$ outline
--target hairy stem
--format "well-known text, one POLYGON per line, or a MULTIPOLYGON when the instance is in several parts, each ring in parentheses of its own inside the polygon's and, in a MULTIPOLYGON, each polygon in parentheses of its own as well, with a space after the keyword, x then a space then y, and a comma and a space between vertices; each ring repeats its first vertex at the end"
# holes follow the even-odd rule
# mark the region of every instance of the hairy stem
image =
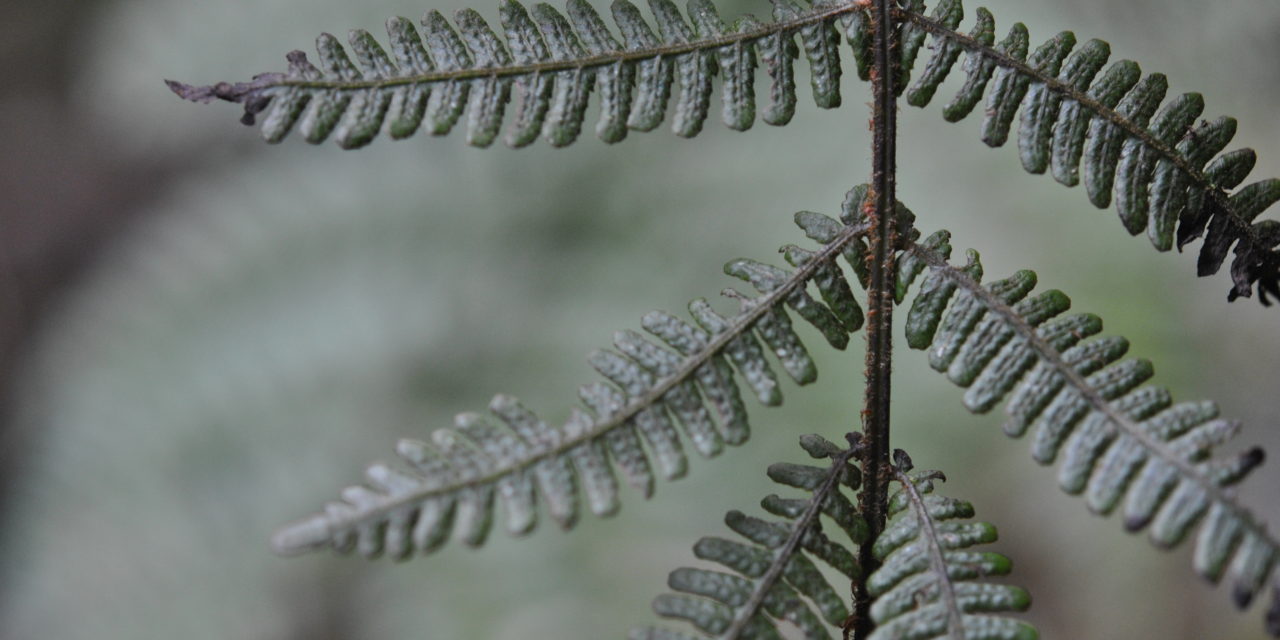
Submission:
MULTIPOLYGON (((863 423, 864 447, 862 457, 864 483, 859 498, 859 509, 869 525, 869 541, 874 541, 884 529, 886 519, 889 449, 893 290, 895 281, 896 210, 896 93, 894 82, 897 74, 893 0, 877 0, 873 9, 874 48, 873 87, 873 166, 872 189, 864 206, 870 222, 870 273, 868 291, 866 336, 867 342, 863 423)), ((871 602, 864 581, 860 580, 853 587, 853 617, 844 634, 857 640, 868 637, 872 629, 869 611, 871 602)), ((864 577, 874 572, 878 564, 869 543, 862 546, 859 553, 864 577)))

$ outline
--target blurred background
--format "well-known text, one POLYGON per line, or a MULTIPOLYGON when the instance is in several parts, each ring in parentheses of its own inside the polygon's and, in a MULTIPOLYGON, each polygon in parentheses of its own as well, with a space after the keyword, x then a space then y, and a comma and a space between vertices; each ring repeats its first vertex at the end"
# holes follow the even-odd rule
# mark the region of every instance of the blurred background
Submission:
MULTIPOLYGON (((771 461, 804 459, 796 437, 813 431, 837 439, 856 423, 862 365, 860 340, 846 353, 832 352, 810 331, 821 379, 809 389, 786 386, 783 409, 753 408, 753 439, 715 461, 695 461, 688 479, 661 486, 650 503, 629 492, 617 518, 587 519, 568 535, 545 523, 526 541, 497 532, 483 553, 456 546, 405 564, 317 555, 284 561, 267 551, 272 527, 318 508, 403 436, 423 437, 461 411, 482 409, 495 392, 513 393, 553 423, 565 419, 577 385, 595 378, 582 357, 653 308, 673 310, 730 284, 720 265, 737 255, 769 259, 779 245, 803 241, 790 216, 802 208, 835 214, 847 188, 869 176, 867 88, 846 73, 844 108, 822 112, 804 97, 792 125, 735 134, 713 121, 695 142, 661 130, 608 147, 587 136, 568 149, 472 150, 460 136, 378 143, 356 153, 291 140, 271 147, 236 122, 238 106, 183 104, 163 86, 165 77, 202 84, 283 68, 285 51, 310 48, 315 34, 363 27, 377 34, 388 15, 418 16, 430 6, 386 0, 345 3, 334 0, 11 0, 0 5, 0 140, 0 611, 0 639, 613 638, 654 619, 647 605, 699 536, 725 533, 721 514, 732 507, 749 511, 772 488, 762 472, 771 461)), ((903 109, 899 190, 926 230, 950 228, 958 248, 978 248, 992 277, 1029 267, 1133 342, 1132 354, 1150 358, 1177 399, 1211 398, 1247 425, 1237 445, 1260 443, 1279 453, 1277 313, 1246 300, 1227 306, 1228 277, 1194 278, 1194 255, 1156 254, 1145 239, 1124 235, 1112 211, 1093 210, 1081 191, 1022 173, 1014 149, 989 150, 977 140, 977 118, 949 126, 937 114, 945 89, 932 107, 903 109)), ((1194 578, 1187 549, 1164 554, 1057 491, 1053 476, 999 431, 1000 416, 974 417, 960 409, 959 392, 903 347, 895 378, 895 445, 910 450, 919 467, 945 469, 950 494, 970 499, 1003 532, 1000 545, 1037 601, 1029 616, 1047 638, 1261 638, 1260 613, 1236 614, 1226 593, 1194 578)), ((1170 76, 1173 91, 1203 91, 1209 116, 1236 115, 1240 142, 1261 152, 1254 178, 1280 175, 1280 12, 1273 0, 993 2, 999 32, 1022 19, 1037 43, 1063 29, 1111 41, 1114 54, 1170 76)), ((1280 472, 1273 464, 1258 471, 1242 493, 1265 520, 1280 519, 1280 472)), ((764 2, 734 0, 721 13, 768 15, 764 2)))

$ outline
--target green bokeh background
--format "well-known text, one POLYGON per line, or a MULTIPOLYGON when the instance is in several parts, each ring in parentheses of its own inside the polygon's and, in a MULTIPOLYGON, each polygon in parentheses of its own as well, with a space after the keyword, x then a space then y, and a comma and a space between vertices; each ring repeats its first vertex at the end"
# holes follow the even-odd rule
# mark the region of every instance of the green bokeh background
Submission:
MULTIPOLYGON (((581 357, 652 308, 673 310, 731 284, 720 266, 737 255, 769 259, 779 245, 803 241, 790 216, 801 208, 835 214, 847 188, 869 176, 868 88, 846 73, 843 108, 822 112, 803 99, 792 125, 733 133, 714 121, 692 142, 660 130, 609 147, 588 136, 567 149, 473 150, 458 136, 380 142, 354 153, 294 140, 270 147, 235 122, 236 107, 184 105, 163 88, 163 77, 203 83, 282 68, 284 51, 306 48, 318 32, 378 27, 388 15, 419 15, 427 6, 382 0, 354 4, 325 0, 117 0, 76 7, 73 20, 50 17, 59 5, 14 4, 8 29, 66 52, 58 123, 38 95, 5 94, 6 126, 29 131, 5 162, 52 167, 47 183, 16 184, 3 224, 14 231, 43 224, 17 207, 78 188, 91 204, 100 185, 79 179, 88 147, 95 164, 140 171, 147 198, 104 198, 100 215, 120 214, 105 243, 51 300, 21 346, 4 440, 10 461, 0 537, 0 639, 292 638, 433 639, 604 638, 653 621, 647 605, 699 536, 724 533, 723 511, 750 510, 771 488, 762 471, 771 461, 803 459, 795 439, 813 431, 835 439, 854 426, 861 394, 862 344, 834 353, 808 327, 802 330, 819 363, 820 380, 807 389, 787 385, 782 409, 754 407, 752 441, 712 461, 694 460, 689 478, 660 486, 651 502, 627 490, 621 514, 609 520, 587 518, 568 535, 545 522, 529 539, 513 540, 498 530, 480 553, 454 544, 435 556, 403 564, 320 555, 284 560, 267 551, 271 529, 330 500, 373 459, 389 459, 396 437, 422 437, 460 411, 481 410, 496 391, 512 393, 553 423, 565 419, 577 385, 595 377, 581 357), (29 132, 83 131, 84 140, 29 132)), ((1247 425, 1240 440, 1280 451, 1278 313, 1247 300, 1228 306, 1226 275, 1196 280, 1193 255, 1158 254, 1074 190, 1023 173, 1013 149, 988 149, 977 140, 977 118, 951 126, 938 117, 938 104, 902 110, 899 191, 923 229, 949 228, 956 246, 978 248, 992 277, 1029 267, 1132 343, 1179 399, 1211 398, 1247 425)), ((972 417, 960 408, 959 393, 903 345, 895 372, 894 445, 910 450, 918 466, 947 471, 947 493, 970 499, 1003 533, 999 544, 1036 600, 1028 617, 1047 638, 1261 638, 1260 612, 1234 613, 1227 594, 1193 577, 1187 548, 1165 554, 1057 491, 1053 476, 999 431, 1000 416, 972 417)), ((1001 33, 1014 19, 1028 23, 1036 43, 1065 28, 1113 43, 1113 53, 1169 75, 1173 91, 1203 91, 1209 117, 1229 113, 1241 120, 1237 140, 1260 151, 1254 178, 1280 175, 1280 7, 1272 0, 1019 2, 989 1, 1001 33)), ((1280 517, 1280 473, 1273 464, 1258 471, 1242 493, 1265 520, 1280 517)), ((725 16, 770 11, 763 2, 741 0, 721 6, 725 16)))

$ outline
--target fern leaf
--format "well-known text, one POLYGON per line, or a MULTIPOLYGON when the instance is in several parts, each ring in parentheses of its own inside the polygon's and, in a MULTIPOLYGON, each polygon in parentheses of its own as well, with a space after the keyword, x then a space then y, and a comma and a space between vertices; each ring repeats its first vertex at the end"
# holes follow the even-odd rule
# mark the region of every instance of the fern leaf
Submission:
POLYGON ((764 353, 773 352, 787 374, 800 385, 812 382, 817 376, 811 357, 795 332, 788 309, 815 326, 834 347, 843 349, 862 322, 862 312, 836 258, 857 259, 866 229, 859 216, 865 187, 851 192, 844 217, 847 225, 813 212, 797 214, 797 224, 823 246, 814 251, 790 245, 783 250, 794 271, 744 259, 730 261, 725 272, 748 280, 760 293, 754 297, 730 290, 725 292, 741 304, 737 315, 723 317, 704 299, 690 304, 694 324, 658 310, 643 317, 642 325, 657 341, 630 330, 615 334, 615 350, 594 351, 588 361, 607 381, 584 385, 578 393, 589 411, 574 408, 563 427, 553 428, 510 396, 496 395, 489 407, 498 424, 472 412, 458 415, 453 428, 434 431, 429 442, 402 440, 396 448, 409 470, 376 463, 366 473, 367 486, 352 486, 325 510, 281 529, 272 542, 278 553, 290 554, 327 546, 372 557, 382 553, 397 558, 436 549, 453 534, 471 546, 483 545, 494 522, 495 502, 504 505, 507 530, 516 535, 530 531, 536 524, 537 500, 542 499, 547 513, 563 528, 572 528, 578 518, 582 493, 591 512, 605 517, 619 508, 615 465, 628 483, 646 496, 652 494, 655 476, 670 480, 684 476, 688 464, 680 433, 701 456, 712 457, 749 437, 745 409, 735 381, 735 368, 763 405, 781 403, 778 379, 764 353), (805 290, 812 281, 822 303, 805 290))
POLYGON ((1030 605, 1030 594, 1016 586, 983 582, 983 577, 1008 575, 1012 563, 1002 554, 969 550, 975 546, 996 541, 996 528, 988 523, 966 521, 974 515, 972 503, 934 495, 934 482, 946 479, 940 472, 911 473, 911 459, 897 449, 893 474, 900 488, 889 498, 889 524, 873 545, 873 553, 882 564, 868 579, 868 593, 876 599, 869 610, 876 627, 869 640, 924 640, 943 637, 952 640, 1034 640, 1039 634, 1025 622, 994 614, 1025 611, 1030 605))
POLYGON ((971 112, 989 84, 981 137, 990 146, 1003 146, 1008 139, 1018 110, 1022 115, 1016 139, 1024 169, 1034 174, 1050 172, 1059 183, 1073 187, 1083 180, 1090 202, 1102 209, 1114 202, 1125 230, 1134 235, 1145 231, 1156 250, 1166 251, 1204 236, 1197 267, 1201 277, 1219 272, 1234 245, 1229 298, 1251 297, 1256 283, 1263 305, 1280 298, 1280 221, 1255 219, 1280 198, 1280 179, 1261 180, 1234 191, 1253 167, 1254 151, 1242 149, 1219 155, 1235 135, 1236 125, 1231 117, 1195 124, 1205 107, 1199 93, 1182 94, 1161 106, 1169 85, 1161 73, 1142 77, 1137 63, 1122 59, 1103 69, 1111 55, 1108 43, 1093 39, 1077 47, 1074 33, 1062 32, 1033 50, 1025 26, 1015 23, 1004 40, 995 45, 995 23, 989 12, 979 8, 976 24, 968 34, 957 31, 961 9, 955 0, 939 0, 931 17, 912 4, 897 10, 897 16, 908 24, 903 29, 903 74, 907 74, 926 32, 932 36, 933 54, 906 95, 909 104, 926 107, 965 50, 964 85, 942 112, 947 121, 959 121, 971 112))
MULTIPOLYGON (((730 510, 724 522, 748 543, 716 537, 704 537, 693 546, 696 557, 728 568, 733 573, 684 567, 671 572, 667 585, 676 592, 657 597, 652 606, 660 616, 688 621, 707 637, 729 640, 742 638, 781 639, 777 621, 790 622, 811 639, 830 638, 832 627, 838 628, 849 614, 843 599, 819 572, 812 558, 817 558, 851 580, 858 580, 862 572, 847 542, 836 542, 823 531, 819 516, 825 514, 856 546, 866 542, 868 527, 841 486, 856 492, 862 475, 850 462, 857 450, 857 434, 850 434, 851 447, 844 449, 816 435, 803 436, 800 443, 813 458, 830 458, 829 468, 783 463, 770 466, 767 475, 776 482, 811 493, 807 499, 784 498, 771 494, 761 502, 766 511, 785 520, 769 521, 730 510)), ((631 640, 686 639, 700 637, 664 628, 633 629, 631 640)))
POLYGON ((1194 555, 1195 570, 1213 583, 1229 574, 1238 606, 1245 608, 1271 577, 1275 602, 1268 614, 1268 631, 1280 637, 1280 543, 1237 500, 1231 488, 1263 461, 1263 450, 1253 447, 1234 457, 1211 458, 1214 449, 1238 432, 1239 422, 1221 419, 1213 402, 1174 402, 1166 389, 1143 385, 1155 372, 1147 360, 1123 358, 1129 343, 1120 337, 1098 337, 1102 323, 1094 314, 1064 315, 1071 301, 1057 289, 1030 296, 1037 280, 1034 272, 1020 271, 1009 278, 980 286, 982 271, 975 252, 969 252, 969 265, 960 269, 947 263, 945 253, 915 244, 906 253, 928 263, 929 271, 909 311, 906 327, 910 347, 927 350, 930 365, 967 390, 963 402, 969 410, 983 414, 1007 397, 1005 433, 1015 438, 1031 432, 1033 458, 1046 466, 1060 459, 1057 482, 1066 493, 1083 496, 1092 512, 1104 515, 1121 510, 1125 528, 1131 532, 1147 529, 1152 542, 1161 549, 1178 545, 1199 526, 1194 555))
POLYGON ((650 0, 656 32, 630 1, 616 0, 611 10, 622 40, 617 40, 594 9, 583 0, 569 0, 566 16, 543 2, 529 10, 513 0, 504 0, 499 9, 503 38, 499 38, 479 14, 467 8, 456 13, 456 28, 436 10, 425 14, 421 35, 407 18, 393 18, 386 24, 393 57, 365 31, 353 30, 348 41, 360 64, 353 63, 334 35, 322 34, 316 41, 321 66, 312 65, 301 51, 290 52, 287 72, 264 73, 247 82, 198 87, 168 80, 169 87, 182 98, 202 102, 220 99, 244 104, 247 125, 262 115, 262 134, 271 143, 284 139, 295 125, 309 142, 320 143, 332 135, 343 148, 363 147, 385 126, 393 138, 409 137, 424 123, 432 135, 446 135, 467 112, 467 143, 484 148, 496 140, 508 102, 521 98, 505 140, 512 147, 526 146, 541 136, 554 146, 568 145, 579 137, 590 95, 598 88, 602 110, 596 133, 605 142, 618 142, 629 130, 650 131, 663 121, 674 89, 673 131, 687 138, 700 132, 709 114, 714 75, 722 75, 723 120, 731 129, 747 130, 755 120, 754 70, 758 53, 765 60, 772 80, 765 122, 778 125, 789 121, 797 99, 791 61, 802 50, 811 67, 813 98, 824 109, 841 103, 838 19, 865 7, 864 3, 818 3, 803 7, 787 0, 774 3, 774 21, 768 24, 747 16, 727 26, 709 0, 690 0, 687 21, 671 0, 650 0))

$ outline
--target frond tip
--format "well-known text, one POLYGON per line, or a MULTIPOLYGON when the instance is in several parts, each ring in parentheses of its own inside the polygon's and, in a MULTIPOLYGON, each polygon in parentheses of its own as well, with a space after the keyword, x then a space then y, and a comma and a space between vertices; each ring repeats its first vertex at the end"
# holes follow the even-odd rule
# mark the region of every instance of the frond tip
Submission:
POLYGON ((970 548, 997 540, 996 528, 988 523, 967 521, 975 515, 971 503, 933 494, 934 482, 946 480, 940 472, 911 473, 911 461, 902 450, 896 450, 893 474, 899 487, 889 501, 889 523, 872 548, 882 566, 868 578, 868 593, 876 599, 869 610, 876 627, 869 640, 1035 640, 1039 633, 1024 621, 994 614, 1025 611, 1030 605, 1030 595, 1023 589, 1012 585, 983 582, 986 577, 1007 575, 1012 567, 1008 558, 998 553, 974 551, 970 548))
POLYGON ((1058 485, 1069 494, 1083 494, 1090 509, 1103 516, 1120 509, 1127 531, 1149 530, 1150 541, 1162 548, 1178 545, 1199 525, 1193 558, 1196 571, 1213 583, 1229 573, 1237 606, 1246 607, 1271 577, 1274 600, 1268 615, 1268 631, 1280 637, 1280 544, 1237 499, 1232 488, 1263 461, 1263 450, 1254 447, 1232 457, 1212 458, 1213 449, 1239 432, 1239 422, 1221 419, 1213 402, 1174 402, 1166 388, 1142 385, 1155 374, 1150 361, 1123 358, 1130 344, 1122 337, 1094 337, 1102 331, 1101 319, 1091 314, 1062 315, 1071 306, 1068 297, 1054 289, 1030 297, 1037 280, 1033 272, 1021 271, 1008 278, 981 286, 982 268, 974 251, 963 269, 949 265, 945 253, 917 245, 906 252, 927 263, 929 271, 909 311, 906 327, 909 346, 927 351, 930 365, 967 390, 962 401, 972 412, 985 413, 1007 397, 1005 432, 1014 438, 1032 432, 1032 456, 1046 466, 1060 459, 1058 485))
MULTIPOLYGON (((862 322, 862 312, 836 259, 858 263, 866 227, 858 219, 860 207, 846 203, 845 224, 813 212, 797 214, 797 225, 823 245, 812 251, 791 245, 783 250, 794 271, 740 258, 726 265, 727 272, 750 282, 760 293, 756 297, 730 290, 726 292, 740 307, 738 314, 723 317, 701 298, 689 304, 693 323, 659 310, 646 315, 641 324, 657 341, 630 330, 615 333, 614 350, 596 350, 588 361, 607 380, 583 386, 578 393, 587 409, 574 408, 563 428, 553 428, 510 396, 496 395, 489 407, 498 424, 472 412, 458 415, 453 428, 434 431, 429 442, 403 439, 396 447, 408 470, 377 463, 366 471, 367 486, 350 486, 321 512, 282 528, 272 540, 276 552, 289 555, 323 547, 400 558, 438 548, 454 533, 470 546, 482 545, 494 523, 495 501, 503 504, 508 532, 524 534, 536 526, 539 499, 552 519, 566 529, 577 523, 582 493, 591 512, 606 517, 619 509, 619 492, 614 467, 644 496, 652 494, 655 475, 672 481, 685 475, 688 463, 678 428, 698 453, 709 458, 748 439, 747 419, 735 375, 767 406, 781 403, 778 378, 765 354, 772 353, 792 380, 803 385, 817 378, 815 364, 794 329, 787 308, 818 329, 833 346, 843 349, 862 322), (812 281, 822 302, 805 290, 812 281)), ((863 190, 854 189, 848 203, 860 203, 863 190)))
MULTIPOLYGON (((730 510, 724 522, 749 543, 715 537, 704 537, 694 545, 694 554, 700 559, 723 565, 733 573, 684 567, 671 572, 667 584, 676 592, 659 596, 652 605, 660 616, 691 622, 703 635, 721 640, 754 639, 780 639, 777 623, 784 620, 799 628, 807 639, 831 638, 830 629, 839 627, 849 613, 843 599, 821 574, 811 558, 819 559, 851 580, 859 580, 861 573, 855 553, 848 547, 865 543, 869 528, 841 487, 855 492, 860 485, 860 471, 849 462, 858 451, 858 434, 849 434, 849 448, 843 448, 816 435, 803 436, 800 443, 812 457, 831 460, 828 468, 782 463, 770 466, 767 475, 776 482, 810 493, 804 500, 770 495, 760 503, 767 512, 784 520, 771 522, 730 510), (819 516, 824 515, 843 532, 848 542, 835 541, 824 532, 819 516)), ((691 640, 697 637, 664 628, 633 629, 631 640, 691 640)))
POLYGON ((969 34, 956 31, 963 14, 959 0, 939 0, 931 16, 909 6, 897 11, 906 24, 902 31, 904 73, 908 72, 927 34, 932 40, 933 54, 905 95, 910 105, 927 106, 963 53, 965 82, 943 111, 944 119, 955 122, 972 113, 986 90, 980 135, 987 146, 998 147, 1015 137, 1023 166, 1029 173, 1050 174, 1066 187, 1083 183, 1091 203, 1102 209, 1114 202, 1124 228, 1131 234, 1145 233, 1158 251, 1180 248, 1204 235, 1197 268, 1200 277, 1218 273, 1234 245, 1229 298, 1251 297, 1256 284, 1263 305, 1280 298, 1280 221, 1255 219, 1280 199, 1280 179, 1261 180, 1238 189, 1255 164, 1255 152, 1245 148, 1222 153, 1236 133, 1236 121, 1228 116, 1197 123, 1206 103, 1199 93, 1186 93, 1165 101, 1170 82, 1159 72, 1143 77, 1138 63, 1122 59, 1107 66, 1111 45, 1096 38, 1078 45, 1075 34, 1065 30, 1033 48, 1026 26, 1015 22, 1004 39, 997 43, 994 18, 982 7, 969 34), (1013 120, 1022 111, 1015 136, 1013 120))
POLYGON ((618 142, 631 130, 651 131, 664 120, 674 92, 673 128, 677 134, 688 138, 700 132, 709 114, 714 75, 721 76, 724 123, 737 131, 751 128, 756 116, 754 81, 757 58, 763 61, 771 78, 770 101, 762 117, 772 126, 789 123, 796 105, 793 59, 803 53, 810 63, 814 100, 823 109, 840 105, 837 20, 864 6, 819 0, 804 8, 790 0, 775 0, 772 23, 746 16, 727 25, 709 0, 690 0, 686 19, 671 0, 649 0, 657 32, 630 1, 615 0, 611 13, 622 39, 617 38, 586 0, 568 0, 567 16, 542 2, 529 9, 513 0, 504 0, 499 9, 502 38, 474 9, 459 10, 452 24, 436 10, 425 14, 421 36, 411 21, 397 17, 387 21, 390 54, 365 30, 352 30, 349 39, 355 63, 335 36, 323 33, 316 42, 320 65, 313 65, 300 50, 288 54, 288 71, 258 75, 250 81, 200 87, 166 81, 178 96, 201 103, 217 99, 244 104, 244 123, 253 124, 261 114, 263 137, 272 142, 283 140, 296 125, 309 142, 318 143, 333 135, 344 148, 360 147, 372 141, 385 126, 393 138, 408 138, 424 125, 432 135, 446 135, 466 113, 468 143, 488 147, 498 136, 508 104, 520 97, 505 139, 513 148, 528 145, 541 136, 554 146, 570 145, 581 132, 590 95, 596 91, 602 110, 596 133, 605 142, 618 142))

